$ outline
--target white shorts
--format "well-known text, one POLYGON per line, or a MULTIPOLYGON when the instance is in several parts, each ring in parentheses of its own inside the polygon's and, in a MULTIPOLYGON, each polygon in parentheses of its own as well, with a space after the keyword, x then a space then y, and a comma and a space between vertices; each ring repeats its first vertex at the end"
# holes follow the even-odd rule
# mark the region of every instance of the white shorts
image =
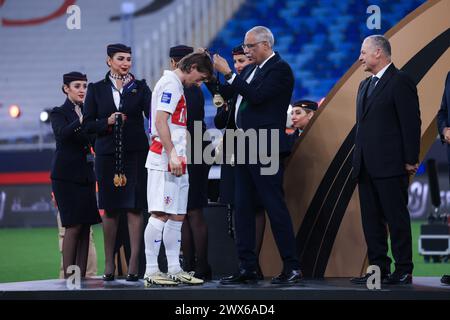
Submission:
POLYGON ((188 175, 187 173, 179 177, 174 176, 170 172, 152 169, 148 169, 147 197, 148 205, 148 211, 151 212, 157 211, 169 214, 186 214, 187 208, 189 184, 188 175))

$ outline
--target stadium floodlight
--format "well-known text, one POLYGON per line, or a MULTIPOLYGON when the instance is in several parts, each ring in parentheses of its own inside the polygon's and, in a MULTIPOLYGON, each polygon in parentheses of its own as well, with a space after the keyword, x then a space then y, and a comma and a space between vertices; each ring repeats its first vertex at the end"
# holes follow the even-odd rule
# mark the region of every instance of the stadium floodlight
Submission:
POLYGON ((49 113, 50 111, 46 109, 42 111, 41 110, 40 117, 40 121, 43 123, 48 123, 50 121, 49 117, 49 113))
POLYGON ((11 105, 9 108, 9 114, 11 118, 19 118, 21 115, 21 110, 19 106, 17 105, 11 105))

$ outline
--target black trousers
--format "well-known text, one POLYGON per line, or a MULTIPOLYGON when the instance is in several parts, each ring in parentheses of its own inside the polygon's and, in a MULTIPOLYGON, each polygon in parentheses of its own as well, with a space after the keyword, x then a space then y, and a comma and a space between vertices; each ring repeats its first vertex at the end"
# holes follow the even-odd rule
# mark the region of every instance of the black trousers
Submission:
POLYGON ((407 208, 408 200, 408 175, 386 178, 372 178, 367 171, 363 163, 359 177, 359 192, 363 229, 368 249, 368 257, 370 265, 379 265, 382 274, 390 273, 391 259, 387 256, 388 248, 388 232, 390 236, 392 252, 395 262, 395 271, 402 273, 412 273, 413 269, 412 256, 412 246, 410 216, 407 208))
POLYGON ((294 232, 291 218, 284 200, 284 195, 282 182, 284 170, 280 161, 280 167, 278 171, 275 175, 262 175, 260 170, 262 165, 256 164, 252 165, 248 164, 236 165, 235 170, 235 225, 236 245, 241 268, 251 271, 256 271, 257 259, 255 252, 255 217, 256 207, 262 203, 267 212, 273 233, 279 252, 284 264, 283 271, 288 272, 299 269, 294 232))

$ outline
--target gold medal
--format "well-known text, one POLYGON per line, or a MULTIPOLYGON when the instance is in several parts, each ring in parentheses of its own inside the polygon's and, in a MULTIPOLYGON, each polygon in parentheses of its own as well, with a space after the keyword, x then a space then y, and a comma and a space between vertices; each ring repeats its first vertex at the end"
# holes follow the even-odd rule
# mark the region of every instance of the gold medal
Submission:
POLYGON ((114 183, 115 187, 119 187, 121 184, 121 179, 118 174, 115 174, 114 178, 113 182, 114 180, 114 183))
POLYGON ((220 94, 216 93, 215 95, 214 93, 213 101, 214 105, 218 108, 223 106, 225 102, 223 98, 220 94))
POLYGON ((125 186, 127 182, 127 179, 124 173, 122 176, 121 174, 121 186, 123 187, 125 186))

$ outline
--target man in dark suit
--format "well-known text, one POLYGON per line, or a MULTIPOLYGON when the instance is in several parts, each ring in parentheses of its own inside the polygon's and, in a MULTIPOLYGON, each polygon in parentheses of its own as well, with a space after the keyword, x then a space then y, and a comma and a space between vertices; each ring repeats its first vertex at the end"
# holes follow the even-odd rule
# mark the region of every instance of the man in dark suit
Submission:
MULTIPOLYGON (((412 284, 412 248, 410 218, 408 208, 408 177, 415 174, 418 167, 421 131, 420 111, 416 86, 409 76, 396 68, 391 61, 391 49, 389 41, 381 35, 374 35, 365 39, 362 45, 359 59, 365 71, 373 74, 361 82, 358 90, 357 101, 356 132, 353 165, 353 177, 358 179, 363 229, 368 249, 368 257, 370 265, 377 265, 380 269, 383 284, 412 284), (388 229, 390 235, 396 272, 390 273, 391 260, 388 256, 388 229)), ((350 279, 353 284, 366 284, 371 274, 366 274, 364 277, 350 279)))
MULTIPOLYGON (((450 103, 450 72, 449 72, 446 79, 443 97, 440 109, 437 115, 437 123, 440 137, 442 142, 447 144, 447 152, 449 164, 450 164, 450 115, 448 111, 448 107, 450 103)), ((450 284, 450 275, 444 275, 440 281, 444 284, 450 284)))
MULTIPOLYGON (((221 148, 219 145, 219 152, 215 155, 219 155, 220 161, 222 161, 220 173, 220 202, 227 205, 227 211, 228 233, 234 240, 234 227, 235 203, 234 199, 235 187, 235 171, 234 160, 237 156, 234 152, 236 151, 234 146, 236 137, 235 134, 236 127, 235 120, 235 106, 239 94, 234 91, 228 83, 222 84, 217 79, 206 84, 210 92, 214 95, 218 92, 227 102, 221 107, 218 107, 216 115, 214 118, 214 123, 217 129, 225 129, 221 144, 221 148), (233 129, 229 131, 230 135, 227 135, 227 129, 233 129), (234 145, 231 149, 226 146, 234 145)), ((255 199, 256 241, 255 252, 258 262, 264 238, 266 222, 266 213, 263 207, 261 199, 255 199)), ((232 55, 234 64, 234 68, 237 74, 241 74, 244 68, 253 62, 245 53, 242 45, 232 48, 232 55)), ((258 280, 264 280, 264 276, 259 263, 257 264, 257 272, 258 280)))
POLYGON ((255 199, 259 196, 268 214, 276 243, 284 264, 282 273, 271 280, 273 284, 290 284, 297 283, 302 277, 296 250, 293 227, 288 210, 285 203, 282 185, 283 177, 283 169, 279 157, 289 153, 289 144, 285 131, 287 112, 293 89, 294 79, 291 68, 279 55, 273 51, 274 39, 270 29, 259 26, 253 28, 246 33, 243 46, 247 55, 253 60, 255 64, 247 66, 240 75, 234 74, 225 59, 216 54, 213 59, 216 70, 223 74, 234 92, 238 94, 236 105, 235 120, 238 131, 246 133, 252 130, 267 129, 269 140, 258 135, 256 153, 248 153, 253 146, 246 142, 244 148, 238 144, 238 155, 244 153, 247 158, 241 164, 238 157, 236 166, 235 197, 236 212, 235 221, 236 244, 240 263, 240 270, 238 274, 222 279, 221 284, 230 284, 253 283, 257 281, 257 257, 255 253, 255 199), (265 146, 273 161, 278 161, 279 166, 274 174, 264 173, 267 166, 262 163, 262 159, 256 159, 256 165, 249 161, 252 156, 260 155, 265 146), (277 134, 279 138, 272 142, 271 134, 277 134))

